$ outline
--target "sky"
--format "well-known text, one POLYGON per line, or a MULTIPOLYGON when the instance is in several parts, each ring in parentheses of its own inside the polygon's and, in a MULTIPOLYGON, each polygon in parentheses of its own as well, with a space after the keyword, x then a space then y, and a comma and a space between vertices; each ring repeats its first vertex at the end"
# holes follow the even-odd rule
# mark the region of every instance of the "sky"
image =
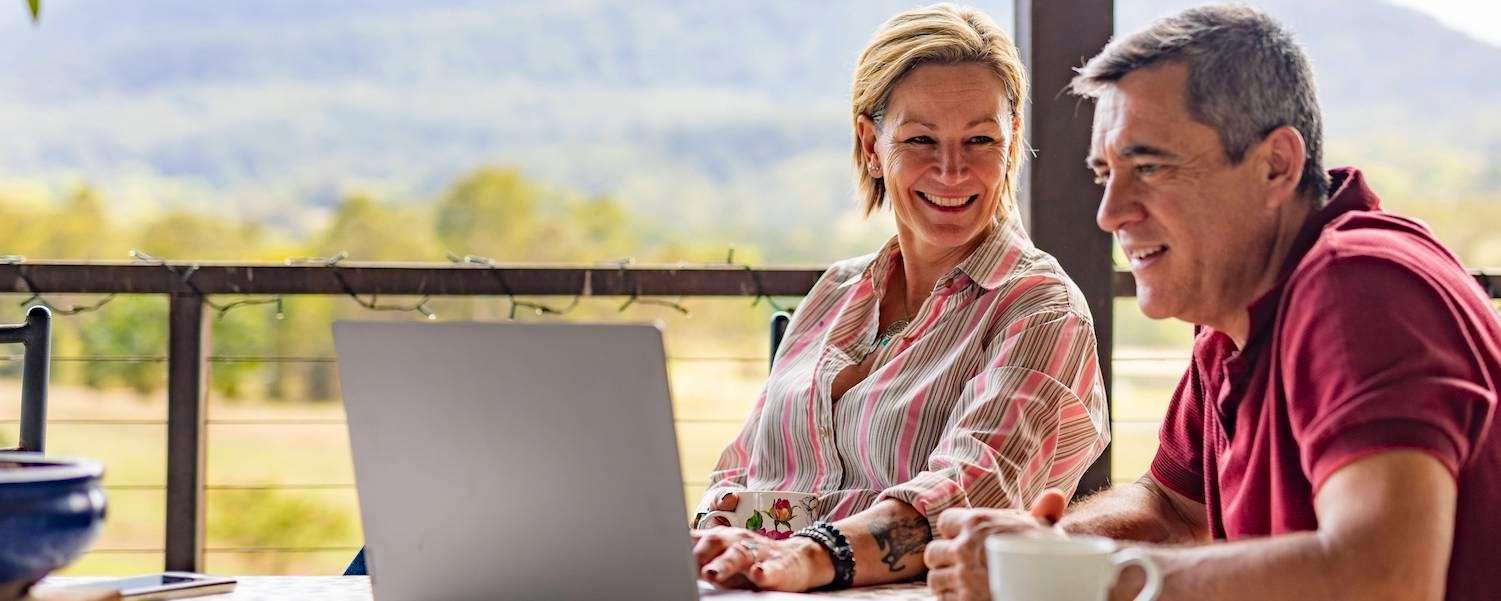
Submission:
POLYGON ((1495 45, 1501 46, 1501 3, 1496 0, 1388 0, 1395 4, 1418 10, 1428 14, 1448 26, 1495 45))

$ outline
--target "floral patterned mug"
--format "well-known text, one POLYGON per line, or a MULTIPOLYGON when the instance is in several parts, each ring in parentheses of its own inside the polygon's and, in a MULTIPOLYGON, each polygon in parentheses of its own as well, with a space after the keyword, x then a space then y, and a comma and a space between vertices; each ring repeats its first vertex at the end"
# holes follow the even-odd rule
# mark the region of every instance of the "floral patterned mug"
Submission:
POLYGON ((797 531, 810 525, 817 515, 818 497, 812 493, 781 491, 736 491, 740 501, 734 511, 713 511, 705 513, 697 526, 701 529, 724 526, 745 528, 775 539, 785 539, 797 531))

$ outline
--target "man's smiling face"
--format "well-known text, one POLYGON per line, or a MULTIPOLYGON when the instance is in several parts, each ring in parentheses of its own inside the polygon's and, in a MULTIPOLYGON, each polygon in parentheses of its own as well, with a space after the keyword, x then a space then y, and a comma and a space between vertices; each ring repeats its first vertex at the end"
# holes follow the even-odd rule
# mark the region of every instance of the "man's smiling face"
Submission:
POLYGON ((1215 129, 1193 120, 1186 106, 1187 66, 1175 61, 1131 72, 1103 92, 1097 102, 1089 163, 1104 191, 1097 215, 1098 226, 1114 235, 1125 252, 1136 280, 1138 304, 1149 318, 1174 317, 1198 324, 1211 323, 1230 312, 1241 311, 1251 302, 1277 234, 1277 215, 1263 197, 1265 186, 1258 184, 1253 151, 1238 165, 1230 164, 1215 129))

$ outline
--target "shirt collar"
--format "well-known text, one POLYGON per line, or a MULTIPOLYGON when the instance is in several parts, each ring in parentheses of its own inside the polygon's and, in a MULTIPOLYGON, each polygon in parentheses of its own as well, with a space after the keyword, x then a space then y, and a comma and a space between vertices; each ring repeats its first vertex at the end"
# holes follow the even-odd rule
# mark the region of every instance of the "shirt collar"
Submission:
POLYGON ((1013 210, 1008 210, 1006 215, 993 225, 990 232, 975 251, 957 266, 958 270, 987 290, 992 290, 998 287, 1009 277, 1022 253, 1034 247, 1023 228, 1020 217, 1013 210))
MULTIPOLYGON (((993 222, 981 243, 947 275, 939 279, 934 286, 944 287, 962 275, 988 290, 998 288, 1013 270, 1021 254, 1033 246, 1014 210, 1008 210, 1005 216, 993 222)), ((877 289, 881 289, 901 253, 897 237, 893 235, 871 259, 864 269, 856 272, 838 285, 846 288, 869 277, 877 289)))

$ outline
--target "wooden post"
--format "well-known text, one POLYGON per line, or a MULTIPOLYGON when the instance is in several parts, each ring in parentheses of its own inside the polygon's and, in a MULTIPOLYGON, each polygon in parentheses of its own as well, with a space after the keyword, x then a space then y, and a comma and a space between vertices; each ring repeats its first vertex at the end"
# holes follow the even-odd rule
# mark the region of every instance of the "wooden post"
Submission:
POLYGON ((165 558, 165 570, 195 572, 203 569, 204 511, 204 445, 206 357, 209 346, 209 329, 205 321, 203 297, 192 293, 173 292, 169 296, 168 404, 165 558))
MULTIPOLYGON (((1029 70, 1031 89, 1026 128, 1034 153, 1023 172, 1020 203, 1033 241, 1043 250, 1053 255, 1086 296, 1095 325, 1101 371, 1108 392, 1112 379, 1113 275, 1111 237, 1096 227, 1094 215, 1101 193, 1083 165, 1089 149, 1094 105, 1064 92, 1077 67, 1104 47, 1113 32, 1113 0, 1015 0, 1017 44, 1029 70)), ((1086 473, 1077 490, 1083 494, 1109 486, 1110 449, 1086 473)))

